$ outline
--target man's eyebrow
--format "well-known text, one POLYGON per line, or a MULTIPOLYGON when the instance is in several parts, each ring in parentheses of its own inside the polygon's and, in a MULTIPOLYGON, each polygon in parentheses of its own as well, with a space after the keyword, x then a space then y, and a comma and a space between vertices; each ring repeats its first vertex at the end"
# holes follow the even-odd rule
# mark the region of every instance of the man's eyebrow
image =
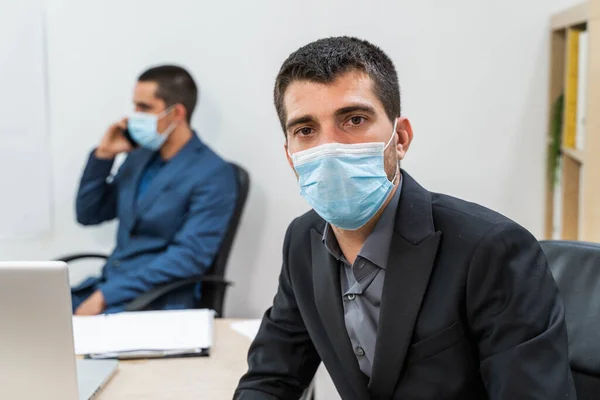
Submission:
POLYGON ((337 117, 341 116, 358 111, 374 115, 377 113, 373 107, 366 105, 359 104, 355 104, 340 108, 340 109, 336 110, 335 115, 337 117))
POLYGON ((287 122, 286 126, 286 130, 288 130, 294 126, 300 124, 315 122, 316 122, 316 119, 311 115, 307 114, 296 118, 294 118, 287 122))
POLYGON ((151 105, 148 104, 143 102, 134 102, 134 104, 138 107, 146 109, 150 109, 152 108, 151 105))
MULTIPOLYGON (((337 117, 345 115, 357 111, 366 113, 371 115, 375 115, 376 113, 375 109, 369 105, 359 104, 352 105, 346 106, 335 111, 335 116, 337 117)), ((295 118, 291 119, 286 125, 286 130, 290 130, 293 126, 306 123, 316 122, 316 119, 312 115, 308 114, 295 118)))

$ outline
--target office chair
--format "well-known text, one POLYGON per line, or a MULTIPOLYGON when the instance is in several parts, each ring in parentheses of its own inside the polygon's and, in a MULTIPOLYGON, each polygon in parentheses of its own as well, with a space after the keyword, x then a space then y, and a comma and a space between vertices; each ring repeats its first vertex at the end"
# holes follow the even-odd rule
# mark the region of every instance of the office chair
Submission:
POLYGON ((589 400, 600 399, 600 244, 571 241, 541 241, 541 247, 545 254, 565 306, 565 316, 569 342, 569 357, 578 400, 589 400))
MULTIPOLYGON (((248 195, 250 183, 250 177, 245 169, 231 162, 235 170, 238 188, 238 195, 234 211, 219 250, 216 255, 212 265, 206 274, 158 286, 150 291, 139 296, 126 305, 125 311, 141 311, 145 309, 158 299, 176 290, 202 283, 202 295, 194 308, 207 308, 215 310, 218 318, 223 316, 223 308, 226 291, 231 282, 225 280, 226 268, 231 250, 239 225, 241 217, 248 195)), ((82 253, 61 257, 56 261, 72 262, 77 260, 94 258, 106 260, 108 256, 104 254, 94 253, 82 253)))

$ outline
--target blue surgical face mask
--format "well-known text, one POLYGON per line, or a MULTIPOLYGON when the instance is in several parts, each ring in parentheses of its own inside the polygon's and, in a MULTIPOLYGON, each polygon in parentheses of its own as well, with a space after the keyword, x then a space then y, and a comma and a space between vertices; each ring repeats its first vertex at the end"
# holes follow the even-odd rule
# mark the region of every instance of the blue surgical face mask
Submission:
POLYGON ((393 183, 398 173, 398 168, 392 182, 388 179, 384 166, 384 152, 391 143, 396 132, 396 122, 389 143, 377 142, 353 144, 329 143, 290 155, 299 178, 301 194, 321 217, 334 226, 346 230, 355 230, 366 224, 377 212, 385 202, 393 188, 393 183))
POLYGON ((142 147, 152 150, 156 150, 160 149, 169 136, 176 127, 176 123, 172 123, 165 132, 160 133, 157 129, 158 121, 165 116, 171 111, 172 107, 169 107, 158 115, 149 113, 137 112, 131 114, 128 118, 128 129, 134 141, 142 147))

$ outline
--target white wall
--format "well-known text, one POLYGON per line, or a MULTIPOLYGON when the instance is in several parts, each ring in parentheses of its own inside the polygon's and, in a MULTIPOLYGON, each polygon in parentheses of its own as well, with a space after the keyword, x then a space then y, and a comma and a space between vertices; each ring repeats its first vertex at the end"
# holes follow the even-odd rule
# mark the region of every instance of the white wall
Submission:
POLYGON ((136 75, 152 63, 176 62, 189 68, 202 88, 201 100, 193 122, 201 137, 222 155, 245 166, 252 175, 252 191, 230 265, 230 278, 237 282, 227 301, 228 316, 259 316, 272 300, 279 270, 282 236, 289 221, 306 210, 282 151, 283 139, 271 99, 273 81, 280 65, 289 53, 311 40, 325 36, 345 34, 361 36, 381 46, 395 60, 403 91, 403 113, 412 119, 416 139, 403 166, 428 189, 446 192, 491 206, 515 219, 536 234, 542 234, 544 164, 549 14, 576 2, 572 0, 511 0, 497 1, 465 0, 401 0, 381 2, 317 0, 294 2, 273 0, 228 2, 188 0, 108 0, 92 2, 73 0, 46 0, 47 14, 51 151, 53 184, 54 229, 52 236, 29 242, 0 242, 0 254, 3 259, 44 259, 75 250, 109 250, 113 243, 114 225, 85 229, 75 225, 73 201, 78 179, 90 148, 98 141, 107 125, 130 110, 130 94, 136 75))

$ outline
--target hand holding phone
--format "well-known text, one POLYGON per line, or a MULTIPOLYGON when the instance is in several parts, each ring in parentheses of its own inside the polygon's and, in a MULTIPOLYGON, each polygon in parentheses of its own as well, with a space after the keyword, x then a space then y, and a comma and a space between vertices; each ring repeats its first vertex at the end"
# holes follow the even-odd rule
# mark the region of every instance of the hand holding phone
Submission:
POLYGON ((123 135, 127 140, 133 148, 135 148, 139 147, 138 143, 134 140, 129 131, 128 128, 125 128, 124 132, 123 130, 123 135))
POLYGON ((96 157, 104 159, 109 159, 113 158, 120 153, 132 151, 137 146, 128 131, 126 136, 127 126, 127 119, 125 118, 115 123, 110 126, 105 133, 96 151, 96 157))

